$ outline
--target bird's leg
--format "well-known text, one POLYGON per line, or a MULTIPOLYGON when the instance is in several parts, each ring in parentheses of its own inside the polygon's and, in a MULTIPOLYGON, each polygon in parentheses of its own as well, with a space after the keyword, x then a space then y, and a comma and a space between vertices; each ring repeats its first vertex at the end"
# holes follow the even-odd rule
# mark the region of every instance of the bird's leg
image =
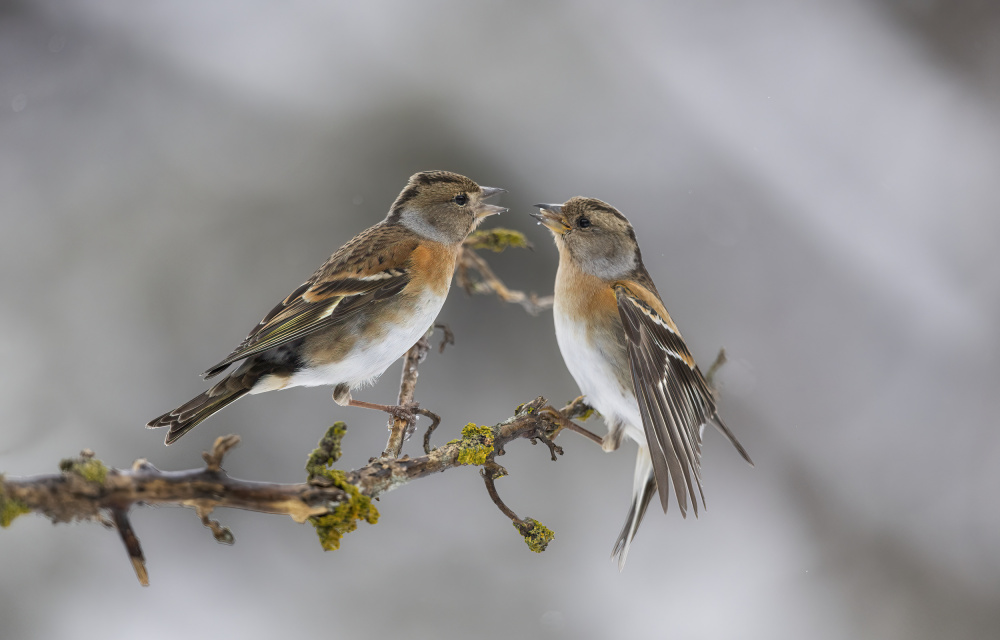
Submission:
POLYGON ((547 415, 557 426, 557 430, 551 434, 550 438, 555 436, 558 431, 564 429, 573 431, 591 440, 599 445, 603 445, 603 441, 602 437, 577 424, 571 420, 565 417, 563 413, 551 406, 547 406, 539 410, 547 415))
POLYGON ((357 400, 352 398, 348 401, 347 406, 378 410, 389 414, 394 418, 407 424, 406 435, 407 437, 411 434, 416 421, 416 415, 425 415, 433 420, 436 416, 430 412, 419 408, 419 403, 413 402, 402 405, 387 405, 357 400))
POLYGON ((615 423, 609 430, 607 434, 603 437, 601 445, 604 452, 609 452, 617 450, 620 446, 624 433, 624 427, 622 423, 615 423))
POLYGON ((415 427, 416 415, 424 415, 439 422, 440 418, 428 411, 420 409, 418 403, 414 402, 405 403, 401 405, 388 405, 368 402, 354 399, 351 395, 349 385, 341 384, 334 387, 333 398, 338 405, 363 408, 381 411, 390 414, 393 418, 390 434, 389 444, 382 456, 397 457, 403 441, 410 435, 415 427), (389 454, 394 452, 394 456, 389 454))
POLYGON ((338 405, 371 409, 389 413, 392 417, 405 422, 409 425, 415 424, 417 414, 427 416, 433 420, 436 416, 428 411, 419 409, 419 403, 411 402, 400 405, 387 405, 357 400, 352 397, 348 385, 338 385, 333 391, 333 399, 338 405))
POLYGON ((403 443, 415 429, 416 414, 429 415, 433 420, 436 416, 427 411, 419 409, 418 403, 413 402, 402 405, 386 405, 356 400, 352 398, 347 406, 357 407, 377 410, 389 413, 393 418, 389 425, 389 436, 386 447, 381 457, 393 459, 399 456, 403 443))

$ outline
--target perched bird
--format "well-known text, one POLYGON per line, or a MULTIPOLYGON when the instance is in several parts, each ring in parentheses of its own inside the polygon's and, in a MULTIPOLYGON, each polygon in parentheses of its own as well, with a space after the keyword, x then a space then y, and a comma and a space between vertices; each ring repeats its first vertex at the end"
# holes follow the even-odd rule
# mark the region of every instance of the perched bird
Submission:
POLYGON ((653 494, 657 493, 666 512, 671 482, 682 514, 686 516, 689 495, 696 516, 699 496, 704 505, 700 471, 701 439, 705 423, 712 422, 726 436, 748 463, 753 464, 744 448, 718 416, 715 399, 645 269, 633 227, 619 211, 598 199, 575 197, 562 204, 539 204, 540 212, 531 214, 552 231, 560 257, 555 285, 554 316, 557 341, 566 364, 588 402, 603 415, 609 430, 602 443, 606 451, 617 449, 624 434, 639 444, 631 506, 612 555, 618 557, 619 568, 623 568, 629 548, 653 494))
POLYGON ((428 171, 414 174, 394 202, 386 218, 361 233, 335 252, 311 277, 269 312, 237 348, 203 375, 212 379, 240 360, 238 367, 207 391, 147 424, 149 428, 170 427, 164 442, 169 445, 216 412, 245 395, 298 386, 333 385, 333 399, 339 404, 377 409, 412 419, 408 408, 353 400, 351 391, 376 379, 429 329, 446 300, 462 242, 484 218, 507 210, 484 201, 505 189, 482 187, 467 177, 445 171, 428 171))

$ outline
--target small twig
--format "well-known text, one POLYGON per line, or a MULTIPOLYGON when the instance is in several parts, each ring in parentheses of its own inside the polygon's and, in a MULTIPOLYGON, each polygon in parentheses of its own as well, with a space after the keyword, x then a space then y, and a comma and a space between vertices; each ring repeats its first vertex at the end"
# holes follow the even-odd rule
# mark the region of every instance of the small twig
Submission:
POLYGON ((523 521, 503 502, 498 493, 495 486, 495 479, 507 475, 507 471, 493 461, 488 461, 480 471, 480 475, 484 480, 488 494, 500 511, 514 522, 518 524, 523 524, 523 521))
MULTIPOLYGON (((536 552, 543 552, 554 536, 552 531, 532 518, 521 518, 501 500, 495 485, 495 479, 507 475, 507 471, 495 462, 495 456, 505 454, 504 445, 514 438, 497 436, 493 439, 493 446, 484 463, 480 475, 484 480, 487 491, 491 499, 504 515, 511 519, 515 527, 524 538, 530 549, 536 552)), ((549 429, 550 412, 542 410, 547 406, 544 398, 538 397, 534 401, 521 405, 516 409, 514 421, 532 416, 534 420, 528 423, 529 428, 516 432, 518 437, 527 437, 533 445, 539 439, 548 446, 552 461, 557 460, 557 454, 562 455, 563 450, 545 434, 549 429)), ((555 429, 553 436, 558 433, 555 429)))
POLYGON ((221 525, 218 521, 209 518, 213 510, 208 507, 197 506, 196 511, 203 525, 211 530, 213 536, 217 542, 228 545, 233 545, 235 542, 235 537, 230 529, 221 525))
POLYGON ((439 346, 439 353, 443 353, 447 345, 455 345, 455 336, 449 325, 442 323, 435 323, 434 328, 442 330, 443 335, 442 340, 439 346))
POLYGON ((432 422, 428 427, 424 435, 423 442, 423 447, 425 454, 430 454, 432 450, 430 446, 430 442, 432 434, 439 425, 441 421, 440 417, 428 411, 421 409, 422 415, 424 415, 431 418, 432 422))
POLYGON ((223 458, 232 448, 239 444, 240 440, 239 436, 231 434, 229 435, 217 437, 213 444, 211 452, 203 452, 202 456, 206 464, 206 470, 214 472, 221 471, 221 466, 223 458))
POLYGON ((536 444, 536 440, 541 440, 549 449, 552 461, 557 461, 557 454, 562 456, 564 452, 561 446, 557 445, 550 439, 543 434, 538 433, 535 438, 531 438, 530 441, 533 445, 536 444))
POLYGON ((521 291, 509 289, 496 275, 486 261, 471 248, 463 247, 460 253, 456 278, 459 285, 467 292, 471 294, 482 293, 493 293, 505 302, 519 304, 531 315, 537 315, 540 311, 550 308, 555 300, 552 296, 540 297, 533 293, 527 294, 521 291), (470 269, 479 272, 480 281, 473 281, 469 276, 470 269))
POLYGON ((714 362, 709 368, 705 377, 709 388, 712 389, 713 393, 717 393, 717 389, 715 383, 715 376, 720 368, 727 362, 727 358, 724 347, 720 349, 714 362))
POLYGON ((502 501, 496 489, 495 480, 508 474, 504 468, 491 460, 486 462, 480 472, 486 486, 487 492, 491 499, 501 512, 512 521, 513 525, 532 551, 541 552, 545 550, 548 544, 554 537, 552 531, 537 521, 530 517, 522 519, 502 501))
POLYGON ((134 531, 128 518, 127 509, 111 509, 112 520, 121 537, 137 577, 142 586, 149 586, 149 579, 144 557, 139 540, 134 531))
MULTIPOLYGON (((415 413, 419 413, 433 418, 433 414, 427 415, 431 412, 421 411, 414 401, 415 386, 419 375, 418 370, 418 365, 425 357, 430 348, 429 337, 433 331, 433 327, 405 354, 402 372, 398 405, 402 407, 410 408, 415 413)), ((399 457, 403 444, 415 425, 405 418, 393 417, 389 422, 389 435, 385 449, 380 457, 392 459, 399 457)))

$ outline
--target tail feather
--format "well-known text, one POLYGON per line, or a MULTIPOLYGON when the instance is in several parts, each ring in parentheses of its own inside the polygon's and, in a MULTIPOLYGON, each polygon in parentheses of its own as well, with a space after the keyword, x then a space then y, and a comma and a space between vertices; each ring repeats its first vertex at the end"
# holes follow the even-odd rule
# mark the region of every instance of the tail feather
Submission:
MULTIPOLYGON (((724 423, 718 415, 717 413, 712 420, 715 426, 730 442, 737 450, 743 459, 752 466, 755 466, 749 455, 743 446, 732 432, 724 423)), ((701 429, 704 430, 704 425, 701 429)))
POLYGON ((657 493, 657 488, 650 455, 648 449, 644 447, 638 449, 635 471, 632 501, 623 527, 616 541, 612 554, 612 558, 617 557, 619 570, 623 570, 630 546, 652 498, 657 493))
POLYGON ((249 392, 249 387, 230 377, 221 381, 210 389, 177 408, 147 423, 147 428, 155 428, 170 427, 165 439, 165 445, 170 445, 203 421, 249 392))
MULTIPOLYGON (((613 548, 612 557, 618 559, 619 571, 623 570, 631 543, 641 523, 647 508, 654 495, 657 495, 657 486, 649 450, 644 446, 640 445, 637 455, 635 470, 632 501, 624 524, 613 548)), ((717 429, 728 439, 742 457, 752 466, 754 465, 746 450, 717 414, 711 419, 717 429)), ((705 425, 702 424, 699 431, 699 436, 703 436, 705 425)), ((694 472, 700 475, 700 468, 694 467, 694 472)), ((663 495, 668 496, 667 488, 663 487, 663 495)), ((702 505, 705 497, 702 493, 702 505)), ((666 501, 663 506, 666 512, 666 501)))

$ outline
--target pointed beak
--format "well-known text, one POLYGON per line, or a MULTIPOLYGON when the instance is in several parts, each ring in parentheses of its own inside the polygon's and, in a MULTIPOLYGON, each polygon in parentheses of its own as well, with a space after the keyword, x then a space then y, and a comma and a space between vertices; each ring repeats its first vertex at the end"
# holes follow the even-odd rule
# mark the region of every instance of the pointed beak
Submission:
MULTIPOLYGON (((479 207, 476 214, 477 220, 481 220, 491 215, 505 213, 509 210, 505 207, 482 203, 479 207)), ((507 189, 491 187, 481 187, 481 191, 482 195, 481 200, 485 201, 487 199, 502 193, 506 193, 507 189)))
POLYGON ((488 187, 481 187, 482 199, 487 199, 496 195, 507 192, 507 190, 502 188, 488 187))
POLYGON ((565 234, 571 227, 565 223, 562 213, 562 205, 558 204, 535 204, 541 211, 529 214, 533 217, 537 219, 539 223, 550 229, 554 234, 561 235, 565 234))

